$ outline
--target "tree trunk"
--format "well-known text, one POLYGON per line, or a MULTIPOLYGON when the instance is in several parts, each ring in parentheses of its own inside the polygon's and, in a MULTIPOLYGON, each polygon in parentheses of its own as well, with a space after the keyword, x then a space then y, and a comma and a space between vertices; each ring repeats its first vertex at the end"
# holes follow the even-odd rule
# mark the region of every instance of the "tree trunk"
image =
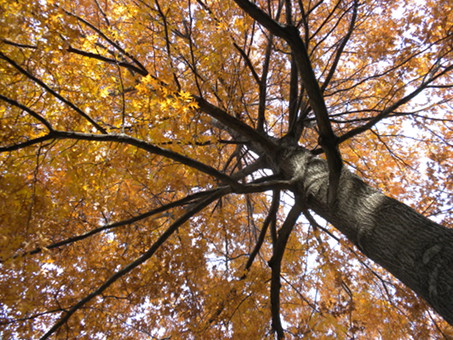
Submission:
POLYGON ((295 179, 298 193, 305 197, 308 207, 329 222, 356 244, 365 255, 382 266, 422 297, 449 323, 453 325, 453 230, 431 221, 404 204, 385 195, 364 183, 361 179, 347 170, 343 169, 336 201, 332 208, 327 205, 328 173, 326 161, 314 156, 301 148, 282 157, 279 168, 285 177, 295 179))

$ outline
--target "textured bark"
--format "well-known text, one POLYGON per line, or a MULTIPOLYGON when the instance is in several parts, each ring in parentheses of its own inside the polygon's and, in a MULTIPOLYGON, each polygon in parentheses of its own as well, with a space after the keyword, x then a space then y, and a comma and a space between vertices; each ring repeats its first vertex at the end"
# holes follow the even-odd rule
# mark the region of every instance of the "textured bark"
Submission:
POLYGON ((306 198, 307 207, 328 221, 360 248, 365 255, 382 266, 429 303, 448 322, 453 325, 453 229, 447 228, 428 219, 404 204, 383 194, 365 183, 358 177, 346 169, 342 171, 337 199, 334 207, 327 204, 328 181, 329 175, 326 161, 314 156, 301 148, 281 157, 280 170, 289 179, 296 180, 297 192, 306 198))

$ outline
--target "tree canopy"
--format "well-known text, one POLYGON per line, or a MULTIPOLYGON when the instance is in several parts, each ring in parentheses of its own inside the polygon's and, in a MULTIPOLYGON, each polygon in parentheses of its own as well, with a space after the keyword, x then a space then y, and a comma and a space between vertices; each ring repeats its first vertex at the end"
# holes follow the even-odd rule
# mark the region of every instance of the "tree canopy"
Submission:
MULTIPOLYGON (((0 334, 1 338, 186 339, 336 338, 341 339, 447 339, 453 336, 453 306, 440 306, 447 291, 435 288, 436 279, 453 268, 452 194, 453 92, 452 74, 453 26, 452 4, 436 0, 171 0, 44 0, 20 1, 0 0, 0 334), (424 292, 385 261, 370 255, 374 237, 357 225, 363 217, 354 204, 362 198, 346 190, 344 176, 363 182, 371 196, 380 195, 374 188, 431 219, 434 227, 447 235, 442 245, 428 244, 416 258, 425 265, 440 256, 424 292), (359 222, 340 223, 335 212, 346 209, 340 195, 346 195, 359 222), (299 164, 306 161, 325 170, 322 176, 299 164), (450 243, 449 255, 440 255, 450 243)), ((384 213, 373 208, 370 217, 384 213)), ((398 240, 403 250, 406 240, 398 240)))

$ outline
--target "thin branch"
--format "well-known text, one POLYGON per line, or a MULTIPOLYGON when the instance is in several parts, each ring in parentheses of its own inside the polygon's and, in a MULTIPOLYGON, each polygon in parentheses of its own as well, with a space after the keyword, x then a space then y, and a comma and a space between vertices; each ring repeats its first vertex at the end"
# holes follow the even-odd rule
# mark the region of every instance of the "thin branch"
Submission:
POLYGON ((308 23, 310 11, 307 14, 304 8, 304 4, 303 4, 302 0, 298 0, 299 7, 301 14, 301 19, 297 25, 297 27, 301 27, 299 26, 303 25, 304 31, 304 41, 307 46, 308 46, 310 37, 309 28, 309 23, 308 23))
POLYGON ((1 321, 0 324, 1 325, 6 325, 18 322, 32 320, 39 317, 44 315, 62 312, 65 310, 60 308, 59 308, 57 309, 51 310, 34 314, 27 317, 20 318, 16 319, 10 319, 5 321, 1 321))
MULTIPOLYGON (((396 307, 392 301, 392 295, 387 287, 387 281, 382 278, 379 273, 372 269, 350 245, 346 244, 345 248, 352 253, 361 264, 362 265, 381 282, 383 288, 390 302, 396 307)), ((303 214, 314 229, 320 229, 328 235, 333 239, 339 244, 341 244, 341 240, 331 232, 327 229, 318 224, 315 219, 307 209, 303 209, 303 214)), ((317 239, 319 243, 319 239, 317 238, 317 239)))
POLYGON ((347 43, 351 36, 354 29, 355 24, 357 16, 357 10, 359 5, 358 0, 355 0, 353 6, 353 12, 349 28, 347 33, 342 40, 340 45, 337 51, 333 62, 328 74, 321 87, 321 91, 324 92, 327 87, 332 79, 340 60, 342 54, 347 43))
POLYGON ((177 207, 192 203, 193 204, 195 200, 199 200, 208 195, 213 194, 220 190, 226 190, 226 188, 217 188, 219 189, 214 189, 196 193, 185 197, 181 199, 161 206, 150 210, 146 212, 127 219, 102 226, 89 231, 83 234, 72 237, 66 239, 49 245, 44 247, 37 248, 31 251, 13 257, 16 258, 19 256, 33 255, 41 252, 45 249, 53 249, 80 241, 101 232, 132 224, 168 210, 177 207))
POLYGON ((295 131, 297 119, 298 103, 298 82, 299 84, 297 64, 295 59, 294 54, 291 54, 291 59, 290 82, 289 105, 288 112, 289 110, 288 119, 288 135, 295 135, 295 131))
POLYGON ((326 97, 335 95, 339 93, 349 91, 359 86, 368 81, 382 77, 400 68, 418 56, 423 54, 437 44, 439 44, 449 38, 445 37, 437 40, 431 43, 424 48, 409 56, 400 62, 395 64, 387 69, 383 71, 364 78, 359 78, 355 76, 359 74, 368 67, 371 67, 374 63, 368 64, 355 71, 352 75, 348 76, 346 80, 343 80, 346 82, 352 79, 356 79, 357 81, 356 83, 348 87, 344 88, 340 88, 330 93, 326 94, 326 97))
POLYGON ((63 97, 58 93, 52 89, 41 80, 33 75, 29 72, 23 68, 14 61, 0 51, 0 58, 6 61, 15 68, 21 73, 33 81, 55 97, 70 107, 80 115, 88 121, 99 131, 104 134, 107 134, 107 131, 97 123, 90 117, 78 107, 68 100, 63 97))
POLYGON ((38 47, 34 45, 23 44, 14 42, 6 39, 1 39, 2 42, 9 45, 21 48, 37 49, 38 47))
POLYGON ((47 339, 66 323, 72 315, 95 297, 99 295, 119 279, 152 257, 159 248, 180 226, 186 222, 193 216, 214 201, 224 195, 224 192, 219 191, 214 193, 204 200, 199 203, 176 220, 152 245, 148 250, 135 260, 116 272, 99 287, 83 298, 69 309, 64 316, 59 319, 41 338, 41 340, 47 339))
POLYGON ((266 167, 265 160, 263 157, 261 157, 249 165, 232 174, 231 177, 236 180, 239 180, 257 171, 266 167))
POLYGON ((276 332, 279 340, 284 338, 284 332, 280 316, 280 295, 281 281, 280 283, 281 275, 281 265, 285 249, 291 232, 302 211, 302 208, 296 196, 296 201, 287 216, 281 228, 278 233, 278 238, 273 250, 273 255, 269 263, 272 270, 271 281, 271 303, 272 325, 273 330, 276 332))
POLYGON ((49 131, 53 131, 53 129, 49 121, 48 121, 38 113, 24 105, 12 99, 7 97, 0 94, 0 100, 2 100, 25 111, 33 117, 41 122, 49 131))
POLYGON ((114 59, 106 57, 102 55, 77 49, 77 48, 70 47, 66 50, 69 52, 78 54, 86 57, 95 59, 106 62, 111 64, 115 64, 126 68, 143 76, 147 76, 148 72, 129 63, 125 61, 121 61, 114 59))
POLYGON ((363 125, 353 129, 347 132, 338 138, 338 142, 341 143, 347 140, 372 128, 376 124, 383 119, 387 117, 397 109, 410 101, 414 98, 424 90, 435 80, 441 76, 448 73, 449 71, 453 70, 453 65, 450 65, 441 72, 433 76, 423 83, 409 94, 397 101, 393 104, 383 110, 376 116, 367 123, 363 125))
POLYGON ((121 100, 121 111, 122 115, 121 120, 121 133, 125 133, 126 110, 126 106, 125 91, 124 83, 122 75, 122 71, 121 68, 118 63, 116 65, 118 73, 120 83, 120 87, 121 91, 120 90, 121 100))
MULTIPOLYGON (((229 35, 232 41, 233 41, 233 45, 243 58, 247 66, 251 72, 253 77, 257 83, 258 85, 260 82, 260 78, 257 73, 253 65, 253 64, 248 55, 236 42, 233 35, 230 32, 229 35)), ((202 1, 200 0, 196 0, 199 5, 211 16, 214 21, 220 24, 221 22, 214 14, 212 10, 202 1)))
POLYGON ((257 73, 249 57, 245 52, 237 43, 233 41, 233 45, 243 58, 247 66, 251 72, 253 77, 257 83, 258 85, 260 82, 260 78, 257 73))
MULTIPOLYGON (((133 56, 126 51, 117 43, 112 40, 108 37, 98 28, 86 20, 75 14, 71 12, 64 9, 62 10, 68 15, 75 18, 84 24, 89 27, 102 37, 102 38, 114 47, 124 55, 131 59, 140 69, 144 72, 148 73, 145 67, 133 56)), ((57 7, 59 7, 58 4, 57 7)))
MULTIPOLYGON (((158 0, 155 0, 157 11, 161 17, 162 18, 162 22, 164 26, 165 37, 166 45, 166 49, 171 69, 174 70, 173 58, 172 56, 171 49, 170 45, 171 45, 169 32, 167 18, 166 14, 163 12, 158 0)), ((181 86, 179 81, 174 71, 173 72, 173 76, 179 91, 181 88, 181 86)), ((189 42, 192 52, 192 40, 190 36, 189 38, 189 42)), ((196 82, 198 82, 198 78, 195 78, 196 82)), ((196 65, 194 64, 195 69, 196 69, 196 65)))
MULTIPOLYGON (((342 2, 342 0, 337 0, 336 4, 326 17, 325 17, 323 21, 318 27, 315 31, 309 38, 309 40, 312 40, 322 29, 325 25, 330 22, 332 17, 336 11, 339 7, 339 6, 342 2)), ((320 42, 318 42, 312 51, 312 54, 315 49, 316 49, 317 46, 319 46, 320 42)), ((330 33, 329 33, 323 38, 319 40, 324 41, 329 34, 330 36, 330 33)))
MULTIPOLYGON (((279 207, 280 199, 280 191, 274 189, 273 193, 272 202, 267 216, 263 223, 258 239, 254 248, 245 266, 245 272, 247 272, 253 263, 253 262, 261 247, 264 242, 265 236, 267 232, 269 225, 275 221, 276 221, 276 215, 279 207)), ((241 278, 245 278, 246 274, 245 275, 241 278)))
POLYGON ((107 25, 107 26, 111 26, 110 22, 106 14, 100 5, 98 1, 99 0, 94 0, 105 21, 107 25))
POLYGON ((295 287, 293 283, 292 283, 286 278, 282 275, 282 279, 293 289, 308 306, 315 312, 322 316, 322 314, 315 304, 310 301, 302 294, 297 287, 295 287))
POLYGON ((164 149, 151 144, 145 141, 123 134, 106 134, 102 135, 85 133, 60 131, 55 130, 46 135, 26 142, 4 147, 0 147, 0 152, 13 151, 51 139, 68 139, 103 142, 113 142, 131 145, 151 153, 168 158, 198 170, 211 176, 230 186, 234 193, 250 193, 266 191, 276 188, 288 189, 292 187, 292 182, 285 180, 276 180, 263 183, 240 184, 231 177, 206 164, 186 156, 182 155, 171 150, 164 149))
POLYGON ((273 38, 273 34, 270 34, 268 41, 268 45, 267 45, 264 59, 262 73, 261 78, 259 82, 259 99, 258 114, 257 131, 264 131, 265 114, 266 106, 266 101, 267 83, 269 70, 270 58, 272 51, 273 38))

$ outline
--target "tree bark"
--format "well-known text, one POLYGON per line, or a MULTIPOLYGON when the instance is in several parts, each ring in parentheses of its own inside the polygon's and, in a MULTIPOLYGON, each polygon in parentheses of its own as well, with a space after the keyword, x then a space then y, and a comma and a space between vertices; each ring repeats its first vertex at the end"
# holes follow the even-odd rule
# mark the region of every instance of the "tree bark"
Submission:
POLYGON ((429 303, 448 323, 453 324, 453 229, 442 226, 426 218, 408 206, 383 194, 365 183, 358 177, 346 169, 342 170, 335 206, 329 206, 327 198, 329 178, 327 163, 323 159, 313 156, 306 150, 299 148, 282 156, 279 167, 284 176, 295 181, 297 193, 304 197, 308 208, 327 220, 357 246, 368 257, 382 266, 429 303))

